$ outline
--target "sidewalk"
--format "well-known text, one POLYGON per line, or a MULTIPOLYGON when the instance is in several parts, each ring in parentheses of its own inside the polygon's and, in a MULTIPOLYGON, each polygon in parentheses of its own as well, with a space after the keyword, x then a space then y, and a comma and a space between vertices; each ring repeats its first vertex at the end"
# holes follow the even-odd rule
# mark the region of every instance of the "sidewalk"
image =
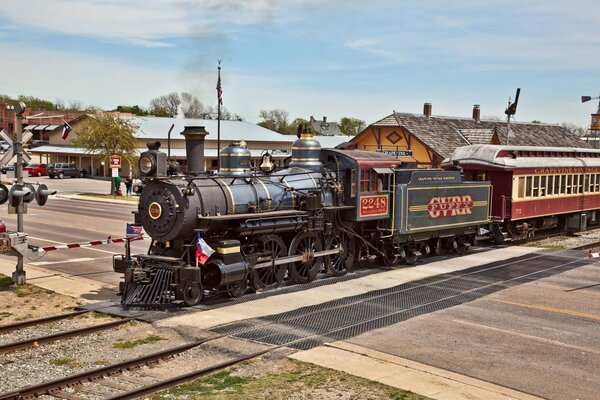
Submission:
POLYGON ((512 399, 525 400, 536 400, 540 398, 508 388, 399 357, 342 341, 338 341, 290 355, 291 358, 329 368, 405 390, 435 399, 451 400, 458 399, 506 400, 512 399))
POLYGON ((56 197, 58 198, 62 198, 74 200, 78 200, 96 202, 131 205, 133 206, 137 206, 138 202, 136 201, 123 200, 118 198, 113 199, 107 198, 98 198, 90 196, 87 196, 83 194, 64 194, 66 195, 57 194, 56 197))
MULTIPOLYGON (((26 277, 27 283, 61 294, 79 299, 85 303, 94 303, 100 300, 89 299, 99 293, 109 291, 113 292, 115 289, 113 286, 81 277, 71 275, 39 267, 29 265, 25 265, 26 277)), ((0 260, 0 273, 10 277, 15 270, 16 258, 14 262, 0 260)))

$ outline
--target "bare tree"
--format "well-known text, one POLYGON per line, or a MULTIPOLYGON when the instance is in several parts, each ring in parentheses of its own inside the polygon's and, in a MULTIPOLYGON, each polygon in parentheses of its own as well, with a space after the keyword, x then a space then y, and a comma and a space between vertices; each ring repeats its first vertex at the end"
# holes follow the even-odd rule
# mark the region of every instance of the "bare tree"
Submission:
POLYGON ((272 110, 261 110, 258 116, 262 119, 257 125, 261 126, 268 129, 284 134, 288 134, 290 130, 290 126, 288 122, 288 112, 284 110, 280 109, 274 109, 272 110))
POLYGON ((155 98, 150 101, 151 112, 156 115, 164 115, 168 116, 173 117, 177 116, 178 112, 179 105, 181 104, 181 99, 180 95, 176 92, 172 92, 168 94, 161 96, 155 98))
POLYGON ((579 136, 583 136, 586 135, 587 131, 585 128, 576 125, 571 123, 564 122, 560 124, 560 126, 570 132, 579 136))
POLYGON ((197 97, 184 91, 181 95, 181 107, 185 117, 188 118, 203 118, 206 112, 204 106, 197 97))

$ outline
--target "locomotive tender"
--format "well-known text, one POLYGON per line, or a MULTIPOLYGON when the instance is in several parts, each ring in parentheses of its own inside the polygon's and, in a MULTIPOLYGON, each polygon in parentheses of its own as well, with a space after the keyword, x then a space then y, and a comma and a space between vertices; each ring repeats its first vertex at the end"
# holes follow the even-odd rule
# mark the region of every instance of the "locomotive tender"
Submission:
POLYGON ((341 277, 356 265, 376 257, 382 264, 415 263, 419 257, 430 253, 443 254, 449 251, 464 252, 474 243, 478 228, 488 224, 491 189, 489 182, 466 182, 460 170, 432 170, 408 168, 394 157, 383 153, 354 150, 324 149, 309 131, 301 131, 293 144, 291 160, 285 169, 274 171, 269 169, 271 161, 267 152, 260 171, 251 170, 250 152, 235 142, 221 151, 221 170, 217 173, 204 172, 204 138, 207 133, 203 127, 186 127, 182 133, 186 140, 187 172, 183 175, 159 148, 160 143, 148 143, 148 151, 141 154, 138 167, 144 183, 135 219, 152 239, 148 254, 126 254, 113 258, 114 271, 125 274, 120 286, 124 305, 151 306, 174 304, 191 306, 199 304, 205 294, 226 293, 231 296, 240 296, 248 287, 257 290, 279 286, 284 279, 296 283, 309 283, 321 272, 341 277), (195 255, 198 233, 215 251, 204 265, 198 265, 195 255))

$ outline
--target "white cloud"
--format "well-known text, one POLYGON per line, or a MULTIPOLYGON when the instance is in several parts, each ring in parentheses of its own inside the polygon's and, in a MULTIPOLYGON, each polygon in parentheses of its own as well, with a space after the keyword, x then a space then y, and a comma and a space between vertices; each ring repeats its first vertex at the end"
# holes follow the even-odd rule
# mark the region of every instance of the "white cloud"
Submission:
POLYGON ((275 0, 204 0, 200 2, 189 0, 124 0, 56 0, 52 1, 42 0, 0 1, 0 13, 16 27, 26 27, 30 29, 42 30, 77 36, 85 36, 104 39, 121 40, 136 45, 148 47, 167 46, 165 39, 187 35, 194 31, 198 33, 198 26, 202 26, 202 30, 210 32, 211 28, 226 21, 225 26, 255 24, 272 17, 275 6, 275 0), (26 16, 22 13, 27 10, 26 16))

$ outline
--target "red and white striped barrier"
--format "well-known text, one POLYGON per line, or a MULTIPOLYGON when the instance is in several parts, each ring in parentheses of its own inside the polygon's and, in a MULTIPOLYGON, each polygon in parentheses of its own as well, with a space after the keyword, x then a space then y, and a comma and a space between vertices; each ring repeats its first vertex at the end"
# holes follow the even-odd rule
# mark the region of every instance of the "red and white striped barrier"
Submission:
POLYGON ((114 238, 109 237, 105 240, 101 240, 61 245, 50 246, 42 247, 38 247, 37 250, 32 250, 35 252, 45 252, 57 250, 77 248, 82 248, 95 246, 100 245, 112 244, 117 243, 124 243, 128 241, 133 241, 144 240, 150 237, 148 236, 135 236, 137 237, 125 238, 114 238))
POLYGON ((600 253, 596 252, 597 253, 592 252, 592 250, 590 249, 588 254, 588 258, 598 258, 600 257, 600 253))

